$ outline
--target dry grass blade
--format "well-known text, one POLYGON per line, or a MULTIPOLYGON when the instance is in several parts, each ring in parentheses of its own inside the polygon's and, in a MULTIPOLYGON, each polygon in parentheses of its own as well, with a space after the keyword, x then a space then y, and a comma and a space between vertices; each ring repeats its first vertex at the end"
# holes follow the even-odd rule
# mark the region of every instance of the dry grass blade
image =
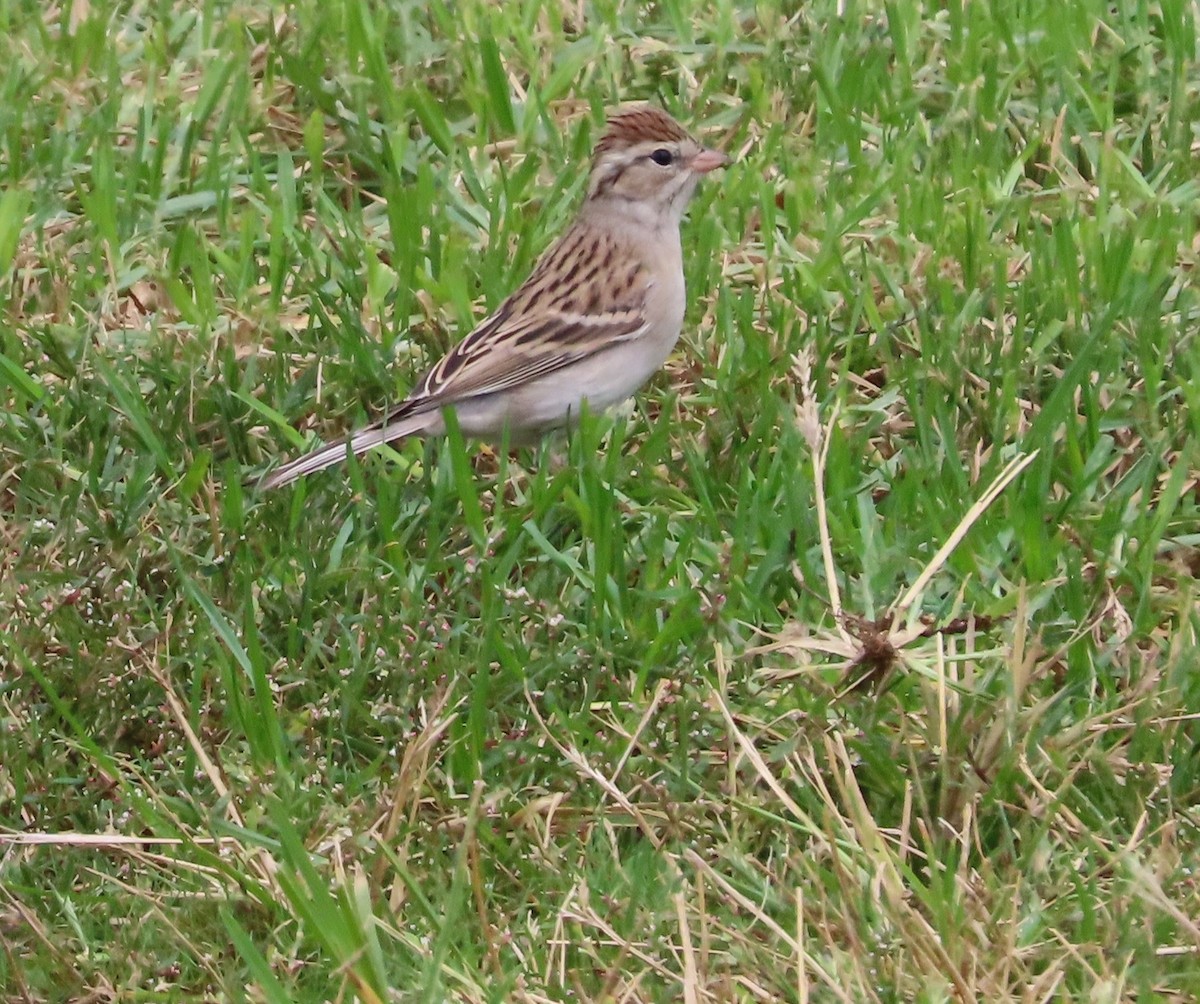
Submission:
POLYGON ((793 358, 793 372, 797 381, 800 399, 796 409, 796 424, 809 449, 813 473, 814 495, 820 545, 830 609, 838 632, 846 645, 853 645, 853 640, 842 625, 843 611, 830 531, 825 493, 825 475, 831 432, 837 420, 838 413, 836 407, 823 428, 820 419, 818 399, 813 385, 811 348, 806 347, 793 358))
POLYGON ((764 781, 785 808, 801 823, 813 833, 819 833, 819 828, 815 822, 788 793, 770 769, 755 746, 738 726, 724 698, 714 689, 709 692, 709 700, 718 708, 730 733, 736 741, 743 755, 750 761, 759 777, 764 781))
MULTIPOLYGON (((929 582, 959 545, 974 524, 1023 470, 1036 459, 1039 451, 1035 450, 1012 459, 964 515, 950 535, 926 565, 908 590, 892 605, 891 610, 897 622, 905 621, 910 617, 911 609, 918 600, 929 582)), ((901 648, 924 633, 924 626, 919 627, 913 626, 895 635, 892 643, 901 648)))
MULTIPOLYGON (((186 711, 170 681, 157 665, 153 656, 148 652, 143 652, 143 664, 162 690, 176 725, 184 735, 188 744, 217 795, 226 805, 226 811, 231 821, 240 828, 245 825, 235 797, 226 785, 219 767, 210 756, 192 727, 186 711)), ((275 876, 278 866, 271 854, 264 848, 259 847, 250 852, 250 860, 259 877, 268 887, 275 888, 275 876)))
POLYGON ((529 708, 547 740, 582 774, 600 787, 604 794, 625 811, 655 848, 662 848, 663 839, 638 806, 614 783, 593 767, 579 750, 562 742, 549 727, 541 715, 531 693, 526 689, 525 694, 529 708))

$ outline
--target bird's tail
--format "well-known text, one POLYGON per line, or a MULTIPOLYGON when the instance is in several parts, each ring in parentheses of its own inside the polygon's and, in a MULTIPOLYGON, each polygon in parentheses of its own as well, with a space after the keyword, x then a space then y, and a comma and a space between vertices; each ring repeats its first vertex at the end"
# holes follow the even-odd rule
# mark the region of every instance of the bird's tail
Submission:
POLYGON ((385 443, 392 443, 425 431, 430 421, 429 413, 419 413, 369 426, 356 433, 325 445, 311 453, 297 458, 270 472, 261 480, 260 487, 265 490, 286 485, 306 475, 323 470, 344 460, 349 452, 356 456, 385 443))

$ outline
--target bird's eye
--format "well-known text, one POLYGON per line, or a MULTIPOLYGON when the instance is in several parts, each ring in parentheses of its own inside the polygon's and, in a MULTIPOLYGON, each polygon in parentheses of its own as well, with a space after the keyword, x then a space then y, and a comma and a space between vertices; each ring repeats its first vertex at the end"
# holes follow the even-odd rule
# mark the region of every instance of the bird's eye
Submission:
POLYGON ((672 152, 664 148, 658 148, 650 154, 650 158, 659 166, 668 166, 673 162, 674 158, 672 152))

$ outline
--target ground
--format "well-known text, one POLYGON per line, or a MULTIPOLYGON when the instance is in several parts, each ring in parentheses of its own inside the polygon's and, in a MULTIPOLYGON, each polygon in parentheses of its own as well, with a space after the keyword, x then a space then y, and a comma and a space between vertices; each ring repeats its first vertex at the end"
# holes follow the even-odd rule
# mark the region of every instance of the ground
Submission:
POLYGON ((1193 6, 1176 0, 1019 4, 581 2, 237 4, 92 0, 0 3, 0 755, 0 986, 7 1001, 688 1001, 1193 1000, 1200 996, 1200 737, 1197 263, 1197 33, 1193 6), (568 439, 513 453, 461 442, 411 443, 267 495, 253 486, 267 466, 376 414, 521 280, 577 206, 606 107, 652 99, 738 161, 705 181, 683 228, 690 310, 678 351, 625 415, 589 417, 568 439))

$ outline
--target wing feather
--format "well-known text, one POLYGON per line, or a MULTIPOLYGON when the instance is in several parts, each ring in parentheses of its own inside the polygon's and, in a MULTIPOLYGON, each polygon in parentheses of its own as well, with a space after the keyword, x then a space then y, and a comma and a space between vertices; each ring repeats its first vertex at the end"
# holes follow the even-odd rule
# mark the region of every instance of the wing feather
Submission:
POLYGON ((620 253, 614 235, 574 226, 555 246, 545 253, 526 282, 428 372, 399 409, 407 414, 507 390, 553 372, 624 341, 635 339, 646 331, 645 302, 652 283, 648 270, 636 256, 620 253))

